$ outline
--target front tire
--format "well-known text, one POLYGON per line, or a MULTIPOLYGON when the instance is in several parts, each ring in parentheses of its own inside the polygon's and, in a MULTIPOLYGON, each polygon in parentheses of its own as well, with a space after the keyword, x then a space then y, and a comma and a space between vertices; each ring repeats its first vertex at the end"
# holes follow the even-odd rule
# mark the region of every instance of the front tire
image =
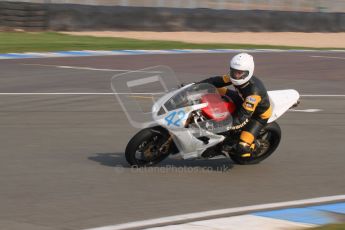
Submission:
POLYGON ((170 136, 168 132, 162 128, 158 129, 151 128, 147 128, 140 131, 131 139, 127 145, 125 152, 126 159, 128 163, 132 166, 139 167, 151 166, 156 164, 160 162, 166 158, 170 153, 171 147, 174 143, 171 143, 170 147, 167 151, 163 152, 160 150, 163 144, 167 142, 167 141, 170 136))
POLYGON ((231 158, 235 163, 243 165, 256 164, 257 164, 262 161, 269 157, 277 148, 280 142, 281 138, 281 131, 280 127, 276 122, 272 122, 272 123, 267 124, 263 129, 255 141, 259 143, 259 146, 254 151, 251 157, 247 158, 244 158, 240 156, 236 155, 231 155, 231 158))

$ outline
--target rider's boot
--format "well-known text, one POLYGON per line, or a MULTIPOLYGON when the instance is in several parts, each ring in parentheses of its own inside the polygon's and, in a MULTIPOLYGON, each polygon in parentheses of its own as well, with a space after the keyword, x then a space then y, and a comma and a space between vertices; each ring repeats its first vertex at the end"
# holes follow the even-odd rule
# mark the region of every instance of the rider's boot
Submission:
POLYGON ((253 152, 255 148, 255 144, 254 143, 255 137, 252 132, 248 131, 242 131, 240 136, 240 140, 236 147, 236 151, 239 156, 244 158, 248 158, 251 157, 253 152))
POLYGON ((251 157, 253 152, 255 148, 255 144, 254 143, 250 144, 249 144, 245 142, 241 141, 237 144, 236 151, 237 153, 240 157, 245 158, 249 158, 251 157))

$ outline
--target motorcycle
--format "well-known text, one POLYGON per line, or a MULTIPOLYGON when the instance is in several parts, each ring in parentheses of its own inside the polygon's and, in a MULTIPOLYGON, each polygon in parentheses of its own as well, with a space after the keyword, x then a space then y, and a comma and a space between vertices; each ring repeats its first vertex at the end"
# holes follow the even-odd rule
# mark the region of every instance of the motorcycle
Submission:
POLYGON ((299 102, 299 93, 294 89, 267 91, 268 93, 272 108, 272 115, 269 119, 267 125, 263 127, 255 141, 255 147, 251 157, 242 157, 236 154, 235 144, 238 143, 241 130, 232 130, 232 115, 237 108, 231 99, 225 96, 221 96, 213 85, 202 83, 200 84, 192 83, 171 91, 159 98, 152 106, 152 117, 156 125, 141 130, 128 142, 125 152, 126 161, 132 166, 139 167, 152 166, 162 161, 170 155, 184 159, 206 159, 231 158, 233 162, 243 165, 252 164, 256 164, 268 158, 278 147, 281 139, 281 130, 276 120, 291 108, 297 106, 299 102))

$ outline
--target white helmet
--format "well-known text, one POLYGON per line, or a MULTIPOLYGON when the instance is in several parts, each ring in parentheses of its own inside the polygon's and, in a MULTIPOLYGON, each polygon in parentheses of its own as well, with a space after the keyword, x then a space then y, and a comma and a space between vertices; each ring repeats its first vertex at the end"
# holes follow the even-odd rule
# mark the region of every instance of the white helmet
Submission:
POLYGON ((232 83, 237 86, 242 85, 246 83, 250 80, 253 75, 254 69, 254 61, 253 56, 250 55, 246 53, 241 53, 236 55, 231 59, 230 64, 230 70, 229 75, 232 83))

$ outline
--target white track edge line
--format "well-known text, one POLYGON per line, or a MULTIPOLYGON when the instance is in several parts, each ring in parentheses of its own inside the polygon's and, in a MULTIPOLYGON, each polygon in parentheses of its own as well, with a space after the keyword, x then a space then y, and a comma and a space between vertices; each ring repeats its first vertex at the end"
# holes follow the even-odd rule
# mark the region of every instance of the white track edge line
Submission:
POLYGON ((85 229, 86 230, 121 230, 131 228, 141 228, 161 224, 167 224, 179 221, 185 221, 216 216, 222 215, 229 214, 229 215, 242 212, 256 211, 261 210, 286 207, 300 205, 307 205, 328 202, 345 200, 345 195, 336 195, 334 196, 330 196, 299 200, 283 202, 263 204, 232 208, 193 213, 173 216, 146 220, 108 226, 100 227, 85 229))
POLYGON ((336 59, 345 60, 345 57, 341 57, 329 56, 311 56, 309 57, 318 58, 332 59, 336 59))
POLYGON ((318 95, 316 94, 309 94, 311 95, 304 94, 303 96, 303 94, 299 96, 304 97, 345 97, 345 95, 340 95, 332 94, 334 95, 330 94, 331 95, 323 94, 318 95))
POLYGON ((115 72, 137 72, 142 73, 140 72, 147 73, 157 73, 157 71, 148 71, 136 70, 118 69, 111 69, 97 68, 78 66, 66 66, 56 65, 38 64, 22 63, 19 65, 32 66, 49 67, 51 67, 63 69, 68 69, 85 70, 98 71, 115 72))
POLYGON ((163 93, 161 93, 0 93, 0 95, 159 95, 163 93))

